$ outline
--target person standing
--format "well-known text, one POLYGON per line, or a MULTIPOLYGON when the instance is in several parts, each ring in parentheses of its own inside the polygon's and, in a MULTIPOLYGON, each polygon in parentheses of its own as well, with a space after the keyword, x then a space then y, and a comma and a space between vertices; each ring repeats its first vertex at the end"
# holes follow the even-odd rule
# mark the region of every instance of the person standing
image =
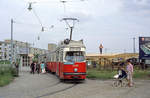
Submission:
POLYGON ((31 74, 34 74, 35 70, 35 62, 32 62, 31 65, 31 74))
POLYGON ((133 78, 132 80, 133 74, 133 66, 129 60, 127 62, 127 76, 129 88, 130 87, 134 86, 133 85, 133 78))
POLYGON ((39 75, 40 72, 40 64, 38 63, 36 63, 36 70, 39 75))
POLYGON ((102 54, 103 46, 101 43, 99 47, 100 50, 100 54, 102 54))
POLYGON ((124 70, 122 66, 119 66, 118 68, 118 72, 119 78, 118 76, 119 79, 123 78, 127 78, 127 74, 125 70, 124 70))
POLYGON ((44 73, 45 73, 45 65, 43 61, 41 64, 41 72, 44 73))
POLYGON ((17 76, 19 76, 19 64, 17 63, 15 63, 16 70, 17 72, 17 76))

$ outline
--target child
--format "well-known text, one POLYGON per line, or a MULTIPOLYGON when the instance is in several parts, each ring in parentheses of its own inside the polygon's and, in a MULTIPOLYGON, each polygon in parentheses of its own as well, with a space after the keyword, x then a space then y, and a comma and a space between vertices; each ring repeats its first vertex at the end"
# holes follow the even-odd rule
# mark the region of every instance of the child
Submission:
POLYGON ((123 67, 120 66, 118 69, 118 76, 119 74, 118 79, 127 78, 127 74, 123 68, 123 67))

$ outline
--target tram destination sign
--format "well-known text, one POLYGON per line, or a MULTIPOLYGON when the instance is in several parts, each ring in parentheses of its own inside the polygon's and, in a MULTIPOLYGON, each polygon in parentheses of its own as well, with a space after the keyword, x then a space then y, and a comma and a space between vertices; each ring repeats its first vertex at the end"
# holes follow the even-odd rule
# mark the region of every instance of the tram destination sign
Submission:
POLYGON ((142 59, 150 59, 150 37, 139 37, 139 58, 142 59))
POLYGON ((80 51, 82 49, 79 47, 70 47, 70 51, 80 51))

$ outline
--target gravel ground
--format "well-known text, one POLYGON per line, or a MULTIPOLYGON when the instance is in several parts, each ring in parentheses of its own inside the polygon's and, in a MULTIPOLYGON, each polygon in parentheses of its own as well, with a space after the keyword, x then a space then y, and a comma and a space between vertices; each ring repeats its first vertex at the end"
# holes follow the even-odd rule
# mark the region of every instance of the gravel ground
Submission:
POLYGON ((28 72, 27 70, 25 71, 20 72, 20 77, 15 79, 12 83, 7 86, 3 87, 0 88, 0 98, 150 98, 150 80, 136 80, 135 83, 134 87, 112 87, 112 80, 102 81, 104 80, 88 80, 88 78, 85 82, 81 83, 64 83, 60 82, 58 78, 56 76, 49 74, 37 74, 33 75, 28 72))

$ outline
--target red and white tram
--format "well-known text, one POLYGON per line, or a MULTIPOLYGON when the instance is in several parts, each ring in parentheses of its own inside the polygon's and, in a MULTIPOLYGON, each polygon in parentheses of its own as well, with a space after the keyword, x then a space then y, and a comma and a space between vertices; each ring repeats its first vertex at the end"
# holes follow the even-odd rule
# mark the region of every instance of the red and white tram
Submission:
POLYGON ((57 47, 55 51, 50 52, 46 54, 46 65, 48 66, 46 66, 49 71, 53 73, 57 73, 55 74, 61 79, 75 79, 84 80, 86 77, 86 70, 85 53, 86 48, 84 44, 83 45, 83 40, 76 41, 72 40, 68 41, 70 40, 65 40, 61 42, 57 47))

